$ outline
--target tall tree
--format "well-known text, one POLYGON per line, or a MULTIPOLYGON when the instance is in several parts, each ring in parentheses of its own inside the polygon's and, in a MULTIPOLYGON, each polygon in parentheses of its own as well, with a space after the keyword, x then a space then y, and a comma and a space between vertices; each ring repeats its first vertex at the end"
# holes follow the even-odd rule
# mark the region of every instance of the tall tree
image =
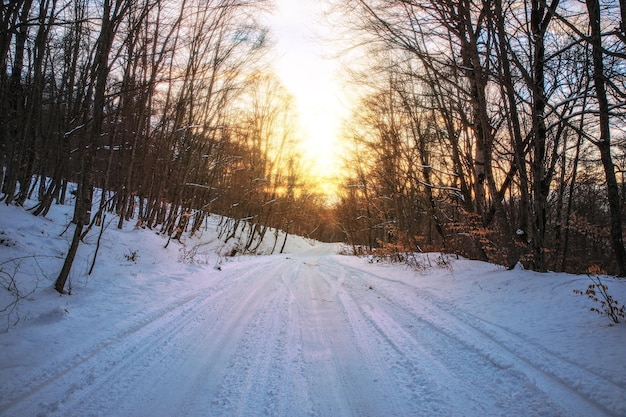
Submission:
POLYGON ((532 0, 530 13, 531 43, 533 48, 532 53, 531 87, 532 93, 532 138, 533 160, 532 164, 533 178, 533 200, 534 224, 532 237, 533 249, 533 262, 535 270, 547 271, 547 262, 545 254, 546 247, 547 203, 553 171, 546 169, 546 151, 547 133, 545 109, 547 105, 545 71, 545 39, 549 25, 559 1, 553 0, 549 6, 539 0, 532 0))
POLYGON ((593 76, 595 94, 598 104, 599 138, 594 142, 598 148, 604 170, 607 186, 608 199, 611 219, 610 224, 611 241, 618 269, 619 275, 626 276, 626 252, 624 247, 619 189, 615 174, 615 169, 611 152, 611 132, 610 117, 611 111, 609 103, 606 85, 607 76, 604 69, 603 46, 601 26, 601 10, 599 0, 585 0, 589 18, 590 40, 592 50, 593 76))
POLYGON ((80 241, 84 226, 90 222, 93 187, 93 165, 96 149, 103 131, 105 115, 107 81, 111 68, 109 59, 117 29, 129 6, 129 2, 125 0, 105 0, 100 25, 100 32, 96 43, 91 70, 88 99, 92 103, 89 114, 85 113, 83 121, 90 126, 89 132, 83 136, 79 142, 80 170, 74 215, 75 228, 72 240, 62 268, 55 283, 55 288, 58 292, 63 293, 80 241))

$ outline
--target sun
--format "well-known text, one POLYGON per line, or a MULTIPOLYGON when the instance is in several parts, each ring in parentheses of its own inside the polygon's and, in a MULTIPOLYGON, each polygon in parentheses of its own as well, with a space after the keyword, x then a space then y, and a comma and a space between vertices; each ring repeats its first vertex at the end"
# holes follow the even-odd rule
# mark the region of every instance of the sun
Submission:
POLYGON ((326 26, 320 18, 322 5, 318 2, 308 1, 278 0, 276 9, 270 19, 270 24, 275 39, 276 59, 272 61, 273 68, 283 84, 294 97, 299 120, 302 151, 306 164, 310 166, 310 174, 323 192, 332 194, 336 188, 337 178, 341 176, 341 162, 340 142, 342 125, 349 112, 343 82, 338 78, 339 66, 337 60, 331 59, 334 53, 332 44, 324 40, 332 37, 328 35, 332 29, 326 26))

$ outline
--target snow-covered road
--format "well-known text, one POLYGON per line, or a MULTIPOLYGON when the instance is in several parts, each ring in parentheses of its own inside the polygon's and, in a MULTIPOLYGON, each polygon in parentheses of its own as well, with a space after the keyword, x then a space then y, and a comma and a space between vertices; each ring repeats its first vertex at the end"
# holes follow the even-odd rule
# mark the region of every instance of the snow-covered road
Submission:
POLYGON ((334 253, 333 245, 323 245, 300 254, 250 258, 245 262, 226 264, 213 281, 197 292, 182 294, 167 305, 146 309, 145 313, 112 326, 106 338, 77 346, 76 350, 25 373, 3 389, 0 401, 0 416, 15 416, 307 416, 593 416, 620 415, 624 402, 624 388, 603 376, 537 344, 512 331, 485 320, 404 281, 378 275, 334 253))

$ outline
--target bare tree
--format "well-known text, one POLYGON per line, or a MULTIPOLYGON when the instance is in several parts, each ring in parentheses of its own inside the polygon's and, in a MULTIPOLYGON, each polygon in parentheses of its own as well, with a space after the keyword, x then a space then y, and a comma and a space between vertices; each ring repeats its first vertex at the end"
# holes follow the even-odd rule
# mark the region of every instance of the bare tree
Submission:
MULTIPOLYGON (((582 144, 580 138, 592 139, 595 126, 592 115, 602 114, 600 138, 608 138, 609 128, 621 128, 622 121, 617 110, 623 101, 620 45, 623 40, 620 31, 605 30, 596 43, 596 50, 610 58, 610 70, 603 68, 600 73, 608 90, 607 103, 601 110, 595 89, 593 101, 588 93, 591 75, 585 69, 586 44, 593 41, 580 30, 586 23, 580 10, 568 3, 535 1, 525 4, 509 1, 479 3, 462 0, 409 1, 353 0, 341 10, 351 16, 352 28, 361 31, 360 44, 378 53, 367 53, 369 61, 364 63, 376 79, 382 73, 402 75, 404 81, 393 88, 403 99, 391 104, 399 114, 401 108, 410 113, 415 141, 415 153, 403 153, 404 164, 428 166, 433 151, 439 152, 439 159, 458 176, 453 181, 459 206, 449 199, 447 221, 450 228, 473 236, 484 258, 513 265, 519 258, 536 270, 544 271, 556 261, 555 248, 568 231, 570 220, 556 214, 572 213, 565 181, 571 181, 569 189, 574 191, 582 144), (407 95, 401 85, 421 85, 414 95, 407 95), (502 253, 495 258, 488 253, 494 249, 502 253), (596 110, 588 107, 592 101, 599 104, 596 110)), ((600 152, 600 162, 609 176, 613 172, 609 140, 593 141, 606 148, 600 152)), ((618 183, 607 177, 607 196, 619 203, 618 183)), ((419 176, 410 177, 416 184, 432 175, 432 170, 422 168, 419 176)), ((617 237, 618 224, 611 225, 614 248, 624 248, 617 237)), ((594 84, 600 85, 597 65, 603 61, 596 56, 594 84)), ((618 204, 612 204, 611 219, 622 209, 618 204)), ((369 154, 376 158, 376 149, 369 154)))
POLYGON ((104 125, 106 99, 105 95, 108 77, 111 70, 109 59, 117 29, 129 6, 128 2, 124 0, 105 0, 101 23, 101 27, 93 57, 89 88, 92 113, 84 115, 84 123, 90 125, 89 131, 79 142, 80 163, 81 167, 76 199, 74 216, 75 228, 73 237, 61 271, 55 283, 55 289, 62 294, 65 290, 65 286, 81 239, 83 228, 90 221, 93 186, 93 173, 92 169, 96 147, 100 140, 104 125))
POLYGON ((590 42, 592 50, 593 76, 595 94, 598 105, 599 131, 599 137, 594 142, 598 148, 605 174, 610 212, 610 219, 611 241, 617 264, 619 275, 626 276, 626 252, 624 248, 619 190, 615 174, 615 169, 611 152, 611 129, 610 116, 611 112, 606 85, 607 77, 605 73, 602 35, 601 26, 601 8, 598 0, 585 0, 589 18, 590 42))

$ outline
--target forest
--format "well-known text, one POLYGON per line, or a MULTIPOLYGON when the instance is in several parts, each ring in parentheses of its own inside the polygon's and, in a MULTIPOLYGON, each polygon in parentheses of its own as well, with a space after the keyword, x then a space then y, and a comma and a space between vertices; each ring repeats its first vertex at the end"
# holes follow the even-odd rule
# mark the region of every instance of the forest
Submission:
POLYGON ((12 0, 0 5, 0 161, 2 172, 0 199, 44 217, 52 204, 75 204, 71 243, 55 286, 62 293, 77 249, 87 231, 104 226, 104 217, 113 212, 119 229, 128 221, 176 239, 199 230, 210 213, 224 216, 219 231, 226 241, 247 224, 248 237, 241 253, 255 253, 257 238, 278 229, 323 241, 345 241, 357 252, 367 251, 401 260, 417 251, 441 251, 509 266, 520 263, 530 270, 584 273, 591 267, 626 277, 626 255, 623 238, 626 197, 626 83, 626 2, 509 0, 336 0, 327 17, 345 30, 346 58, 353 63, 346 71, 359 97, 344 128, 345 166, 334 196, 325 195, 307 172, 306 156, 298 146, 297 117, 292 96, 269 69, 273 36, 260 17, 273 11, 269 0, 12 0))
POLYGON ((626 273, 623 236, 624 198, 624 135, 626 32, 626 2, 538 0, 520 1, 398 1, 354 0, 345 3, 345 12, 355 15, 353 28, 363 36, 368 63, 357 75, 370 89, 352 123, 352 169, 337 213, 348 235, 360 242, 387 242, 392 252, 409 247, 454 252, 512 267, 520 261, 527 269, 562 271, 582 273, 592 266, 622 276, 626 273))

